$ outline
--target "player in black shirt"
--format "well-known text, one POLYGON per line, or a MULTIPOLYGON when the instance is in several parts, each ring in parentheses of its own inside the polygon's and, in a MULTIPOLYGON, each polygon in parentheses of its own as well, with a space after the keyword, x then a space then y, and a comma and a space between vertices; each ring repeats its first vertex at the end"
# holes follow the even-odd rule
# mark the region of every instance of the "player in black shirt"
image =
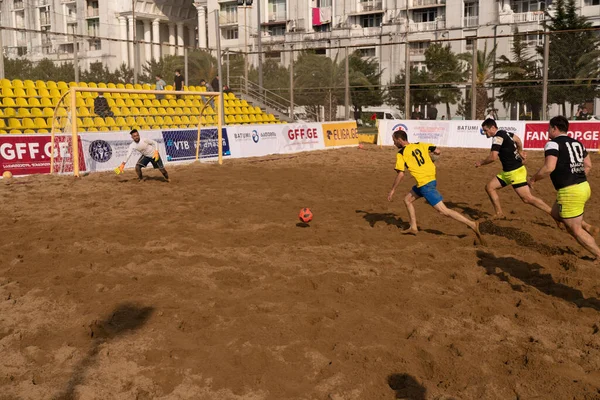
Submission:
POLYGON ((503 172, 499 174, 488 183, 485 188, 495 210, 495 217, 504 217, 497 192, 498 189, 511 185, 524 203, 530 204, 543 211, 549 214, 551 213, 551 207, 538 197, 533 196, 527 182, 527 171, 523 163, 525 156, 520 138, 518 136, 500 129, 499 131, 495 120, 489 118, 482 123, 482 127, 485 134, 488 138, 493 138, 490 154, 486 159, 477 162, 474 166, 478 167, 492 163, 499 158, 501 162, 503 172))
POLYGON ((592 194, 586 176, 592 167, 592 162, 583 144, 567 135, 569 124, 568 120, 563 116, 558 116, 551 119, 549 123, 549 136, 551 140, 545 145, 545 164, 540 169, 529 181, 530 186, 549 175, 557 192, 556 201, 552 208, 552 215, 555 220, 564 223, 569 233, 584 247, 600 260, 600 250, 594 238, 599 229, 583 221, 583 217, 585 204, 592 194))

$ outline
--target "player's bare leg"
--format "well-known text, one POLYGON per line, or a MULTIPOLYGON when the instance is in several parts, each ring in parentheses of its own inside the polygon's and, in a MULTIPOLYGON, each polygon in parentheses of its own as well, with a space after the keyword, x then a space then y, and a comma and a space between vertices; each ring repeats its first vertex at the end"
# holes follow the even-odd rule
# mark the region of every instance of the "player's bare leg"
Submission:
POLYGON ((143 180, 142 169, 141 165, 137 164, 136 165, 135 170, 138 177, 139 181, 141 181, 143 180))
POLYGON ((499 197, 496 190, 503 188, 497 177, 495 177, 485 186, 486 193, 487 193, 494 208, 495 213, 494 218, 505 218, 501 208, 500 201, 499 197))
POLYGON ((597 227, 590 224, 583 220, 582 221, 582 225, 583 229, 593 237, 596 237, 600 232, 600 228, 597 227))
POLYGON ((404 198, 404 202, 409 215, 409 220, 410 228, 406 229, 401 232, 403 234, 410 234, 415 235, 418 233, 418 229, 416 219, 416 214, 413 202, 419 198, 419 196, 411 190, 404 198))
MULTIPOLYGON (((600 260, 600 250, 594 238, 583 226, 583 216, 572 218, 564 219, 560 217, 558 205, 556 202, 552 208, 552 217, 556 220, 562 222, 565 226, 570 235, 574 237, 582 246, 596 257, 596 260, 600 260)), ((587 223, 588 228, 595 228, 587 223)))
POLYGON ((473 230, 477 238, 482 245, 485 245, 485 242, 479 229, 479 223, 471 220, 460 213, 450 209, 441 201, 433 207, 443 215, 447 216, 453 219, 466 225, 473 230))
POLYGON ((165 168, 160 168, 159 170, 162 174, 167 182, 170 182, 170 180, 167 172, 165 168))
POLYGON ((525 185, 514 189, 524 203, 531 205, 545 212, 550 215, 552 208, 541 199, 537 197, 532 194, 529 186, 525 185))

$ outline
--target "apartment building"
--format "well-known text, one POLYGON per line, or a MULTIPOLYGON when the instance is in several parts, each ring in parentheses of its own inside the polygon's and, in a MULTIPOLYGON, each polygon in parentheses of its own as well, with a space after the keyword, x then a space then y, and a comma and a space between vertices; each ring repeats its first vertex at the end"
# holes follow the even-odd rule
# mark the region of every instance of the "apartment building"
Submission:
POLYGON ((49 58, 56 61, 73 61, 74 43, 73 34, 88 36, 77 40, 79 62, 82 68, 87 68, 91 62, 102 61, 111 69, 118 68, 122 62, 132 66, 134 54, 132 40, 143 40, 148 43, 138 47, 139 58, 142 64, 154 58, 159 58, 164 54, 183 54, 183 48, 179 45, 206 47, 206 35, 200 35, 200 44, 197 39, 197 28, 199 20, 206 22, 205 6, 197 8, 191 0, 132 0, 0 0, 0 27, 19 28, 20 30, 2 30, 2 42, 4 54, 9 57, 25 56, 34 61, 44 58, 49 58))

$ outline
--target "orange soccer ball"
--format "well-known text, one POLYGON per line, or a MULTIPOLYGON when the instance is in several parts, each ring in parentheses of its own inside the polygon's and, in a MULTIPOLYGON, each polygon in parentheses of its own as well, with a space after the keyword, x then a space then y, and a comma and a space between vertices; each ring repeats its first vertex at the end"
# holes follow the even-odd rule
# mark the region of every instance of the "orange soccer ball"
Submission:
POLYGON ((313 214, 312 211, 308 208, 302 208, 299 213, 299 220, 305 223, 311 222, 313 218, 313 214))

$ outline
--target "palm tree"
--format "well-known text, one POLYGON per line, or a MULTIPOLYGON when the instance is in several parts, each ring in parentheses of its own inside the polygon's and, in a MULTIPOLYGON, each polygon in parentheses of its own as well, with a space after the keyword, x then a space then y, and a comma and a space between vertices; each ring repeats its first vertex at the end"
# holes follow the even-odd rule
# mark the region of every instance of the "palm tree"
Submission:
MULTIPOLYGON (((494 65, 496 54, 497 44, 489 53, 487 50, 487 42, 486 42, 483 50, 478 50, 476 60, 477 65, 476 68, 476 119, 483 119, 489 106, 490 99, 489 99, 487 86, 492 81, 494 73, 494 65)), ((473 53, 463 53, 459 55, 460 59, 467 63, 467 71, 469 77, 471 75, 473 53)))

